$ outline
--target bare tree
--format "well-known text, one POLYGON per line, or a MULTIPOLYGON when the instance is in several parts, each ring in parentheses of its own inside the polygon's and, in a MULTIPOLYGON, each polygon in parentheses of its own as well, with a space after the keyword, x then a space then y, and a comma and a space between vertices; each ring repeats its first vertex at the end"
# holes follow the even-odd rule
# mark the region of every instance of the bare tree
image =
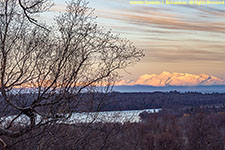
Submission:
MULTIPOLYGON (((143 56, 142 51, 136 49, 129 40, 119 38, 118 36, 113 35, 111 31, 106 31, 97 25, 93 13, 93 9, 89 8, 85 0, 70 1, 68 4, 66 12, 55 18, 55 25, 51 27, 47 25, 37 23, 32 14, 41 13, 49 8, 52 5, 46 0, 2 0, 0 4, 0 78, 1 102, 0 137, 5 136, 5 137, 16 138, 21 136, 44 125, 56 123, 70 118, 72 113, 77 110, 77 106, 81 103, 82 98, 80 98, 80 93, 93 93, 100 92, 107 93, 113 85, 118 76, 117 71, 135 63, 143 56)), ((7 144, 0 138, 0 142, 4 147, 7 144)))

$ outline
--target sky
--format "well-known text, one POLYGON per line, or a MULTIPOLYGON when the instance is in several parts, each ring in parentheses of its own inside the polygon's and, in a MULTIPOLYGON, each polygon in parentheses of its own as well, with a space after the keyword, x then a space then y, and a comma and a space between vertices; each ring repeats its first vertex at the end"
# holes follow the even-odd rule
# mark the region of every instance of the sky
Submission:
MULTIPOLYGON (((225 78, 225 5, 149 5, 145 4, 139 5, 131 5, 128 0, 89 0, 89 6, 96 9, 94 15, 98 16, 97 21, 100 26, 104 26, 107 30, 112 29, 113 33, 120 34, 120 37, 130 39, 138 49, 144 50, 145 56, 142 60, 135 65, 126 69, 126 71, 120 71, 120 75, 122 75, 124 79, 134 79, 144 74, 159 74, 164 71, 171 72, 176 72, 196 74, 206 74, 215 76, 221 78, 225 78)), ((55 5, 52 10, 48 15, 55 14, 55 12, 62 11, 65 7, 64 0, 54 0, 55 5)))

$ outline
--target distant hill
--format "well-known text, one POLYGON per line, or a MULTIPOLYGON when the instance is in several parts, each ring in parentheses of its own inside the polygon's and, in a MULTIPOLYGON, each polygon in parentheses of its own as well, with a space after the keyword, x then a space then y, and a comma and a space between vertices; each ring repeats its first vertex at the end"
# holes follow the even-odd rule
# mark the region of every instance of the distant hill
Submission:
POLYGON ((172 91, 187 92, 193 92, 210 93, 225 93, 225 85, 214 85, 206 86, 208 85, 191 86, 160 86, 160 87, 144 85, 123 85, 121 86, 116 86, 114 87, 114 91, 121 92, 153 92, 157 91, 166 92, 172 91))

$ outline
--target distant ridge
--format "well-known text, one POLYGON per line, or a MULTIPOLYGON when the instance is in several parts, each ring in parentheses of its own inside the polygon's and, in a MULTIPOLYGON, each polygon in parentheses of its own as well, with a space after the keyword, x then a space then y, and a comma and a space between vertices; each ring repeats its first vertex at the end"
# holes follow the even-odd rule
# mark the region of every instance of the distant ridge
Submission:
POLYGON ((204 74, 194 75, 196 74, 184 73, 176 73, 178 72, 171 73, 167 72, 163 72, 160 74, 154 74, 148 75, 150 74, 145 74, 139 77, 138 79, 134 80, 122 80, 116 83, 117 86, 122 85, 145 85, 158 87, 169 86, 190 86, 209 85, 225 85, 225 79, 218 78, 214 76, 204 74))
POLYGON ((209 93, 225 93, 225 85, 208 85, 190 86, 158 86, 140 85, 122 85, 118 86, 115 86, 113 90, 113 91, 120 92, 166 92, 177 91, 182 93, 189 92, 209 93))

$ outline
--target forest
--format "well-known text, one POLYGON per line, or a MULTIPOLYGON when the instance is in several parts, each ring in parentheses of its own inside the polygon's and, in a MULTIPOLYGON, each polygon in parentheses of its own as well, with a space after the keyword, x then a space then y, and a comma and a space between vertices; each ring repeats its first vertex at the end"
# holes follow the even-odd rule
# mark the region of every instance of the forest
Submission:
MULTIPOLYGON (((104 123, 98 122, 70 124, 62 123, 47 124, 31 131, 15 139, 13 138, 3 137, 3 141, 7 141, 7 145, 11 146, 7 149, 30 150, 30 149, 37 150, 53 150, 92 150, 102 150, 166 150, 224 150, 225 146, 225 109, 224 105, 225 99, 225 94, 220 94, 216 93, 210 94, 195 93, 191 92, 187 93, 180 93, 176 91, 164 93, 163 92, 143 93, 102 93, 94 94, 83 93, 78 96, 82 102, 74 111, 82 112, 83 111, 104 111, 127 110, 157 108, 163 108, 159 113, 152 113, 144 112, 139 114, 140 122, 130 123, 132 122, 118 123, 104 123), (103 98, 108 100, 103 102, 103 98)), ((23 126, 14 125, 12 130, 17 130, 23 126)), ((29 98, 29 95, 25 93, 24 98, 25 102, 29 98)), ((74 103, 70 105, 75 105, 74 103)), ((13 112, 12 110, 8 112, 13 112)))
MULTIPOLYGON (((213 107, 220 108, 225 106, 225 93, 216 93, 206 94, 195 92, 191 92, 181 93, 177 91, 173 91, 169 92, 160 92, 138 93, 121 93, 117 92, 105 93, 81 93, 75 97, 76 99, 71 98, 70 103, 71 110, 74 112, 89 112, 116 111, 133 110, 156 109, 161 109, 165 110, 170 109, 176 109, 176 110, 180 109, 184 110, 185 109, 205 107, 213 107)), ((12 101, 20 106, 26 107, 33 103, 32 98, 39 96, 33 92, 33 94, 25 93, 23 94, 12 95, 12 101)), ((0 108, 1 116, 17 114, 19 112, 10 107, 6 107, 7 103, 3 101, 2 97, 0 97, 0 108)), ((50 99, 56 99, 61 95, 56 95, 50 99)), ((39 108, 40 111, 46 111, 46 106, 44 109, 39 108)))
POLYGON ((41 149, 48 150, 94 150, 92 149, 101 150, 224 150, 225 146, 225 109, 223 108, 218 109, 206 108, 198 108, 188 112, 186 111, 162 111, 158 113, 145 113, 140 114, 141 122, 137 123, 133 123, 127 122, 122 124, 120 123, 101 123, 79 124, 67 125, 69 124, 61 124, 47 125, 32 131, 16 139, 5 138, 3 139, 9 143, 11 149, 24 150, 43 150, 41 149))
POLYGON ((195 92, 191 92, 181 93, 177 91, 170 91, 172 92, 168 92, 136 93, 111 93, 109 97, 110 97, 110 99, 107 103, 104 108, 104 110, 138 110, 142 109, 161 108, 176 108, 187 107, 214 106, 223 106, 225 103, 225 94, 223 93, 216 93, 206 94, 195 92))

